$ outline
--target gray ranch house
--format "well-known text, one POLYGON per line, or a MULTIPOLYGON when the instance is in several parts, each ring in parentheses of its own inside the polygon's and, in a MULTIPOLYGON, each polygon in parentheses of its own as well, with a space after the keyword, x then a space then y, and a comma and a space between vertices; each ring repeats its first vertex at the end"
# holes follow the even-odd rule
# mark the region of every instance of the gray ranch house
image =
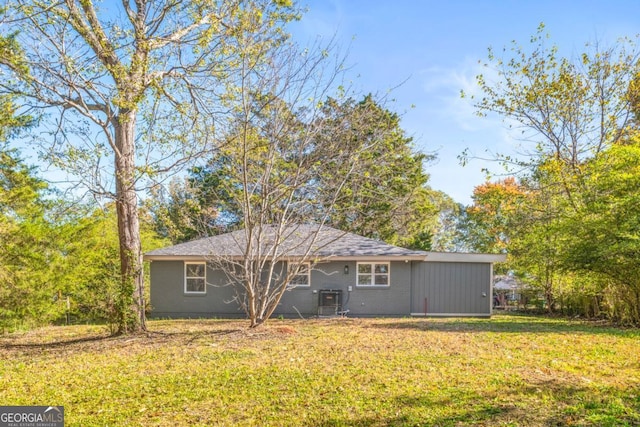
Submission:
MULTIPOLYGON (((505 261, 506 255, 430 252, 411 250, 327 227, 301 225, 296 227, 295 232, 288 233, 282 246, 287 258, 278 258, 282 263, 311 254, 312 261, 295 279, 282 298, 273 315, 287 317, 303 317, 344 315, 355 316, 472 316, 489 317, 492 312, 493 263, 505 261)), ((231 318, 245 315, 235 297, 236 291, 223 271, 216 267, 214 260, 223 258, 238 259, 244 256, 246 239, 244 230, 200 239, 152 251, 145 254, 145 260, 150 262, 151 317, 188 318, 213 317, 231 318)))

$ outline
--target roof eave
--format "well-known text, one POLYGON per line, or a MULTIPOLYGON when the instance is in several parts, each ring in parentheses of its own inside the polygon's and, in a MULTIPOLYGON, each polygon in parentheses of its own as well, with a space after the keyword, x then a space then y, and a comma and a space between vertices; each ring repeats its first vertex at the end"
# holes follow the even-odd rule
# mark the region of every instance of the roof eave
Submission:
MULTIPOLYGON (((417 255, 340 255, 318 256, 316 257, 312 256, 307 258, 316 262, 345 261, 356 261, 360 262, 375 261, 380 261, 384 262, 391 261, 426 261, 426 255, 415 254, 417 255)), ((241 256, 225 256, 187 255, 144 255, 144 261, 201 261, 217 259, 238 260, 244 258, 241 256)), ((279 258, 282 260, 297 260, 301 258, 300 256, 284 256, 279 258)))
POLYGON ((486 263, 505 262, 507 255, 503 254, 470 253, 464 253, 452 252, 448 253, 444 252, 428 252, 426 256, 426 262, 457 262, 480 263, 486 263))
MULTIPOLYGON (((506 262, 506 254, 491 254, 457 253, 429 252, 425 254, 391 255, 331 255, 312 257, 306 258, 315 262, 346 261, 354 261, 359 262, 376 261, 385 262, 400 261, 453 262, 480 263, 506 262)), ((243 256, 238 255, 224 256, 225 257, 210 255, 153 255, 144 255, 144 261, 204 261, 216 259, 235 261, 243 259, 243 256)), ((284 261, 289 260, 299 260, 301 256, 284 256, 279 258, 284 261)))
MULTIPOLYGON (((215 258, 222 259, 224 258, 219 256, 197 255, 144 255, 143 258, 144 261, 205 261, 214 259, 215 258)), ((241 256, 225 256, 224 259, 233 260, 243 259, 241 256)))
POLYGON ((357 261, 361 262, 372 261, 421 261, 427 260, 425 255, 347 255, 349 256, 341 255, 343 256, 338 255, 336 256, 328 256, 323 259, 330 261, 357 261))

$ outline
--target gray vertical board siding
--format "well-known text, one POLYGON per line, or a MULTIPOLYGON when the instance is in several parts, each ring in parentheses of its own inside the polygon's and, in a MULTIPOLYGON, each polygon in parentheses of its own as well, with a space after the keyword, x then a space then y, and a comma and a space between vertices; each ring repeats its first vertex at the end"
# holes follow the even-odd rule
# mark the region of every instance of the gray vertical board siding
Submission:
POLYGON ((234 300, 234 289, 230 286, 226 286, 226 277, 219 271, 207 266, 206 275, 206 294, 188 294, 184 292, 184 261, 152 261, 150 269, 151 279, 150 300, 152 317, 197 317, 244 317, 244 313, 239 309, 239 305, 234 300))
POLYGON ((413 277, 411 314, 425 314, 425 298, 426 298, 426 315, 476 315, 489 316, 491 312, 491 263, 436 262, 419 262, 413 264, 413 277))
POLYGON ((319 291, 324 289, 341 290, 342 294, 343 309, 349 310, 348 315, 359 316, 396 316, 401 315, 405 316, 410 314, 411 274, 411 263, 395 262, 390 262, 390 287, 357 287, 357 263, 353 261, 336 261, 314 265, 311 274, 311 286, 295 288, 285 293, 276 311, 275 315, 307 317, 317 315, 318 307, 319 291), (344 274, 344 266, 349 266, 349 274, 344 274), (348 291, 350 285, 352 290, 348 291))

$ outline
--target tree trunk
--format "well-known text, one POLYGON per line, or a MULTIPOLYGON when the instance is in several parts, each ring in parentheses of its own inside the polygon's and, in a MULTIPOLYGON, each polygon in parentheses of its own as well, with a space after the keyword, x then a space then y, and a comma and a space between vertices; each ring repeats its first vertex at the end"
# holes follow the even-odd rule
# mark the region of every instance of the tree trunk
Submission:
POLYGON ((144 281, 138 210, 138 201, 135 189, 135 110, 122 110, 114 125, 117 150, 115 156, 116 200, 121 268, 121 287, 116 308, 116 324, 118 333, 136 332, 146 330, 144 291, 144 281))

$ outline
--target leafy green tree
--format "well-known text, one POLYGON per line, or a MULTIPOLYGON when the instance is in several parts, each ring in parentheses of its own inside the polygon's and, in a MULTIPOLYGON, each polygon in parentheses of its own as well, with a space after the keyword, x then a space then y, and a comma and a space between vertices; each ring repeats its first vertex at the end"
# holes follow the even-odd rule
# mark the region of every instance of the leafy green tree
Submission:
POLYGON ((187 177, 173 179, 166 188, 160 187, 153 189, 151 196, 144 202, 154 218, 156 230, 159 234, 170 239, 174 244, 191 240, 202 237, 234 230, 241 224, 242 212, 236 201, 241 187, 229 185, 228 181, 232 179, 228 156, 218 152, 213 159, 209 160, 205 166, 198 166, 190 169, 187 177))
MULTIPOLYGON (((210 178, 202 176, 205 181, 201 183, 190 176, 186 178, 172 180, 166 189, 162 187, 153 190, 152 196, 143 202, 154 217, 155 228, 159 234, 168 238, 175 244, 214 234, 218 227, 217 220, 220 214, 217 208, 220 199, 216 196, 208 197, 201 197, 204 192, 213 193, 208 182, 210 178)), ((191 170, 190 175, 195 174, 204 175, 203 168, 195 168, 191 170)))
MULTIPOLYGON (((3 149, 0 153, 0 241, 0 281, 4 284, 0 289, 0 327, 6 329, 44 325, 64 319, 68 313, 77 321, 106 321, 117 328, 121 311, 116 305, 124 299, 120 298, 118 241, 115 210, 113 206, 87 213, 86 207, 60 199, 37 175, 33 167, 26 166, 15 150, 3 149), (67 298, 71 305, 67 309, 67 298)), ((142 224, 142 242, 150 249, 165 245, 166 241, 159 238, 153 230, 150 217, 144 214, 142 224)))
POLYGON ((49 266, 57 262, 57 253, 51 240, 53 228, 46 218, 47 203, 45 197, 48 191, 46 183, 36 177, 33 169, 26 166, 15 151, 3 148, 0 152, 0 242, 0 283, 0 327, 5 328, 12 328, 19 325, 39 324, 46 323, 59 315, 60 307, 52 302, 57 290, 49 274, 49 266))
POLYGON ((518 213, 526 204, 526 189, 512 177, 495 182, 489 182, 475 187, 472 195, 473 203, 466 210, 466 237, 468 245, 477 251, 489 253, 501 253, 507 251, 512 233, 517 224, 516 217, 518 213))
MULTIPOLYGON (((18 130, 28 126, 32 122, 31 117, 26 115, 17 113, 17 108, 15 104, 15 96, 9 95, 0 95, 0 142, 4 143, 10 136, 18 130)), ((0 61, 11 64, 18 69, 25 71, 24 60, 21 49, 16 39, 16 33, 5 36, 0 35, 0 61)), ((0 14, 4 14, 4 8, 0 6, 0 14)), ((11 83, 7 81, 5 84, 11 83)))
POLYGON ((434 201, 439 213, 435 235, 431 239, 430 249, 424 248, 426 250, 431 250, 443 252, 468 252, 472 250, 467 242, 466 231, 467 229, 466 224, 467 220, 466 215, 465 206, 456 202, 449 196, 443 193, 437 192, 434 201))
MULTIPOLYGON (((439 229, 439 211, 449 208, 452 202, 444 195, 428 188, 428 176, 424 171, 424 165, 431 157, 416 152, 409 137, 404 136, 397 115, 385 109, 369 95, 357 102, 353 99, 340 101, 331 97, 326 101, 312 123, 303 124, 292 116, 291 128, 308 129, 310 141, 305 148, 307 162, 317 162, 317 167, 306 177, 307 181, 298 191, 298 195, 317 201, 318 219, 322 220, 325 209, 331 213, 326 223, 339 229, 419 249, 432 249, 431 241, 439 229), (351 152, 357 153, 357 160, 336 156, 336 152, 346 154, 351 152), (355 160, 359 163, 358 173, 349 173, 355 160), (335 177, 350 176, 344 183, 335 177)), ((218 151, 205 167, 192 168, 186 180, 171 183, 166 197, 156 197, 153 210, 162 233, 177 242, 233 229, 241 226, 242 211, 239 196, 242 192, 242 184, 233 176, 238 167, 232 162, 239 154, 231 148, 218 151)), ((291 145, 289 155, 296 155, 297 147, 291 145)), ((302 221, 313 219, 312 213, 308 211, 302 221)), ((283 161, 282 168, 289 167, 283 161)))
POLYGON ((497 77, 489 79, 482 75, 476 76, 483 95, 474 103, 480 116, 495 114, 502 116, 511 129, 518 131, 522 141, 518 156, 497 154, 496 160, 502 162, 508 169, 530 181, 535 180, 540 171, 553 173, 552 193, 560 191, 572 210, 580 209, 583 163, 592 158, 596 158, 607 148, 628 138, 628 129, 633 123, 631 88, 640 68, 635 45, 629 40, 622 40, 611 48, 603 49, 599 45, 589 46, 585 52, 572 60, 558 56, 558 46, 547 46, 548 37, 542 23, 531 41, 531 48, 527 49, 514 42, 509 50, 505 48, 502 57, 497 56, 493 49, 489 49, 488 73, 497 77))
POLYGON ((562 226, 563 215, 570 209, 558 176, 558 162, 552 158, 538 166, 533 175, 520 180, 510 177, 494 182, 488 182, 475 188, 473 196, 474 203, 466 209, 465 237, 467 244, 475 250, 485 252, 509 252, 508 266, 498 266, 498 269, 507 268, 520 277, 520 280, 543 294, 547 310, 552 311, 557 307, 560 293, 572 286, 572 276, 562 267, 563 253, 562 243, 565 231, 562 226))
MULTIPOLYGON (((412 139, 406 136, 400 125, 400 117, 383 106, 369 95, 358 101, 352 98, 341 102, 331 98, 323 105, 322 114, 323 126, 317 137, 315 149, 319 158, 331 159, 333 151, 346 152, 358 150, 358 161, 362 165, 359 173, 351 175, 345 183, 330 180, 331 176, 341 176, 351 168, 352 164, 326 161, 321 172, 323 185, 318 191, 336 195, 336 201, 332 203, 330 223, 337 228, 396 244, 412 244, 420 236, 435 235, 435 223, 438 213, 434 200, 437 194, 427 186, 429 176, 424 171, 425 163, 433 157, 416 151, 412 144, 412 139)), ((427 246, 424 241, 420 246, 427 246)))
POLYGON ((493 49, 489 49, 487 69, 498 77, 488 80, 483 74, 476 77, 483 94, 475 104, 480 115, 498 114, 510 123, 509 127, 521 132, 523 140, 522 152, 530 158, 501 157, 508 162, 513 162, 525 167, 535 167, 541 157, 552 156, 570 168, 568 172, 577 172, 581 162, 593 156, 625 137, 625 130, 631 122, 629 86, 640 69, 634 44, 629 40, 623 40, 607 50, 595 45, 574 59, 558 57, 558 46, 547 47, 546 41, 549 37, 541 23, 536 35, 531 39, 532 47, 528 50, 514 42, 510 50, 504 50, 505 57, 498 57, 493 49))
MULTIPOLYGON (((476 103, 479 115, 498 114, 513 128, 521 132, 522 140, 519 157, 498 155, 496 159, 518 175, 517 185, 521 191, 519 195, 493 191, 497 198, 486 209, 475 203, 468 211, 473 226, 469 234, 476 245, 491 248, 496 244, 509 252, 510 267, 516 270, 543 291, 549 310, 569 303, 583 313, 599 313, 605 284, 602 271, 579 261, 580 246, 605 250, 614 243, 601 238, 596 229, 583 233, 577 229, 593 218, 594 224, 609 221, 608 213, 599 208, 604 190, 593 177, 630 192, 630 187, 619 184, 616 175, 620 172, 601 163, 618 151, 617 147, 631 144, 635 130, 636 81, 640 66, 635 45, 629 40, 623 40, 607 50, 595 45, 574 59, 560 57, 556 46, 547 47, 543 24, 527 50, 516 43, 499 58, 491 49, 487 66, 494 78, 477 77, 483 94, 476 103)), ((609 274, 609 295, 633 295, 633 288, 611 280, 609 274)), ((623 203, 621 199, 605 202, 617 204, 623 203)))
MULTIPOLYGON (((334 64, 332 49, 300 51, 295 45, 284 45, 272 52, 265 66, 256 67, 246 56, 246 72, 239 87, 243 89, 231 103, 233 114, 225 124, 225 138, 204 170, 194 170, 191 178, 203 185, 187 189, 191 198, 200 203, 199 195, 217 194, 213 207, 219 219, 243 228, 236 236, 243 257, 212 257, 211 262, 223 270, 236 291, 236 299, 246 311, 251 327, 257 327, 267 321, 291 281, 300 271, 319 261, 313 253, 326 242, 320 237, 325 226, 352 220, 344 214, 357 213, 373 220, 373 206, 380 206, 397 195, 393 203, 412 205, 410 214, 400 218, 400 206, 380 210, 388 225, 397 220, 402 232, 414 221, 420 224, 419 209, 433 209, 427 193, 415 188, 427 181, 422 169, 422 156, 416 155, 406 146, 408 141, 397 128, 398 118, 381 107, 370 96, 358 103, 334 85, 344 71, 339 61, 334 64), (295 260, 288 256, 287 243, 302 232, 309 237, 295 260)), ((339 228, 359 231, 354 224, 339 228)), ((378 232, 386 232, 381 221, 378 232)), ((388 226, 392 233, 401 233, 388 226)))
POLYGON ((637 191, 640 186, 640 137, 636 136, 623 145, 617 145, 608 149, 597 159, 585 165, 588 189, 583 196, 585 202, 583 208, 565 220, 566 231, 563 244, 565 251, 564 267, 568 270, 583 274, 593 274, 601 286, 604 303, 608 305, 611 317, 622 322, 640 324, 640 268, 637 263, 640 252, 640 220, 638 213, 640 206, 640 196, 637 191))
POLYGON ((562 253, 562 230, 559 226, 563 214, 568 208, 568 200, 564 196, 563 185, 558 182, 562 179, 557 175, 556 161, 552 160, 539 166, 533 178, 524 180, 523 186, 526 190, 526 197, 519 205, 512 218, 512 233, 509 249, 513 259, 512 266, 525 282, 543 293, 545 304, 548 312, 552 312, 556 309, 558 292, 561 287, 566 287, 566 281, 568 277, 561 267, 562 253))
MULTIPOLYGON (((116 211, 113 203, 101 208, 84 207, 79 213, 74 213, 71 217, 59 219, 57 242, 60 253, 62 267, 56 276, 62 296, 70 301, 70 314, 73 320, 107 322, 114 330, 120 325, 122 308, 117 305, 124 300, 118 293, 123 291, 119 284, 119 249, 116 211)), ((151 217, 145 210, 141 210, 141 240, 145 248, 153 249, 167 245, 167 241, 159 237, 155 231, 151 217)))
POLYGON ((46 111, 40 124, 51 132, 41 141, 54 164, 72 173, 95 194, 115 200, 120 248, 121 306, 119 332, 145 329, 145 307, 138 193, 148 182, 169 171, 174 171, 209 149, 216 142, 218 111, 229 111, 229 100, 233 99, 246 61, 257 67, 271 47, 287 40, 281 25, 298 16, 289 1, 256 0, 164 1, 139 0, 105 4, 76 0, 53 3, 36 0, 17 0, 7 4, 4 40, 14 41, 24 50, 19 58, 12 49, 3 48, 0 66, 5 79, 0 86, 0 94, 18 95, 20 104, 35 111, 46 111))

